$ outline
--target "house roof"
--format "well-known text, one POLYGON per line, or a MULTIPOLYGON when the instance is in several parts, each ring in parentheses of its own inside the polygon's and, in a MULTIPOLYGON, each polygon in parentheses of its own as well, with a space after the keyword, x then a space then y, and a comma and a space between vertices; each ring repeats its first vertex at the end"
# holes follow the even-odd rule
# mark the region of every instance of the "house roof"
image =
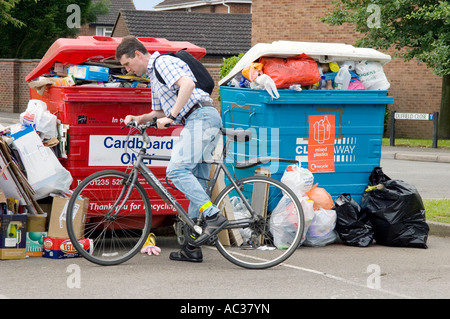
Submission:
POLYGON ((138 37, 143 37, 164 38, 171 41, 187 41, 206 49, 208 55, 232 56, 247 51, 251 48, 251 35, 252 21, 251 14, 227 14, 205 13, 191 13, 171 11, 152 11, 130 10, 121 10, 117 19, 123 18, 131 35, 138 37))
MULTIPOLYGON (((98 15, 97 17, 97 21, 90 24, 97 25, 109 25, 113 26, 115 24, 119 11, 119 10, 123 9, 128 10, 136 10, 135 6, 132 0, 110 0, 111 4, 108 14, 104 15, 98 15)), ((98 2, 101 0, 93 0, 93 2, 98 2)))
POLYGON ((252 4, 252 0, 165 0, 154 6, 154 10, 163 10, 174 9, 187 8, 199 6, 212 5, 232 3, 245 3, 252 4))

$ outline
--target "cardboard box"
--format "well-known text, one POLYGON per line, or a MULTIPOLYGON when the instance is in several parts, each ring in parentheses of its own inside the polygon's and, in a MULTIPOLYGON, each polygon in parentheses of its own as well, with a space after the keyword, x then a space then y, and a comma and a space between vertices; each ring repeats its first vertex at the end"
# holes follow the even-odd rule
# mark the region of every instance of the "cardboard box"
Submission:
MULTIPOLYGON (((54 197, 50 217, 48 232, 48 237, 57 238, 69 238, 67 231, 66 224, 66 216, 69 199, 60 197, 54 197)), ((74 227, 77 238, 82 238, 84 235, 84 230, 85 222, 88 206, 88 199, 76 199, 76 212, 74 218, 74 227)))
POLYGON ((42 257, 43 253, 43 238, 47 237, 47 232, 27 232, 26 243, 26 256, 31 257, 42 257))
MULTIPOLYGON (((76 250, 71 243, 70 239, 66 238, 61 238, 43 237, 43 252, 42 257, 46 258, 55 259, 62 259, 79 257, 81 256, 76 250)), ((93 244, 92 240, 87 239, 79 239, 79 241, 88 252, 93 252, 93 244)))
POLYGON ((77 79, 87 80, 92 81, 99 81, 108 82, 109 78, 109 68, 96 66, 78 65, 70 65, 66 76, 72 76, 77 79))
POLYGON ((26 235, 27 215, 0 215, 0 259, 21 259, 25 258, 26 254, 26 235))
POLYGON ((47 236, 46 227, 47 215, 28 215, 27 222, 26 252, 26 256, 33 257, 42 257, 43 247, 43 238, 47 236))
POLYGON ((8 207, 7 206, 7 199, 5 195, 5 194, 1 188, 0 190, 0 215, 5 214, 7 214, 8 207))

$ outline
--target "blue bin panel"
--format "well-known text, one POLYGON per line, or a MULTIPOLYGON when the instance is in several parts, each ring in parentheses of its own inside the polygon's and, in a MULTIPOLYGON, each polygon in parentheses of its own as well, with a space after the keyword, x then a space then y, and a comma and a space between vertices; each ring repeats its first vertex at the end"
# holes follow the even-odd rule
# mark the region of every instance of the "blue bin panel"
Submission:
MULTIPOLYGON (((298 160, 304 168, 308 168, 313 172, 315 180, 335 198, 342 193, 350 193, 359 203, 373 168, 380 165, 382 138, 384 127, 384 117, 386 105, 393 103, 393 98, 388 96, 386 91, 307 91, 279 90, 280 99, 272 99, 268 93, 263 90, 256 90, 221 86, 221 110, 224 127, 236 129, 251 129, 254 138, 247 144, 240 143, 232 144, 232 151, 235 155, 235 160, 241 161, 248 157, 267 156, 298 160)), ((278 163, 265 164, 270 169, 272 177, 280 180, 288 164, 278 163)), ((253 174, 254 168, 241 171, 236 169, 236 176, 241 177, 253 174)))

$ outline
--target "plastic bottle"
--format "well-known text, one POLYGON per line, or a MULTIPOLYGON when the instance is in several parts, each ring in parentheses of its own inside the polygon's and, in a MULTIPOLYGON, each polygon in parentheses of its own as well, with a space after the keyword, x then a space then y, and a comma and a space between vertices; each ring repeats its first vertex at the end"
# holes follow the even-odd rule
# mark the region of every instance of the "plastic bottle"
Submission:
POLYGON ((318 89, 321 90, 325 90, 326 88, 326 77, 322 75, 320 80, 319 81, 319 85, 318 89))
POLYGON ((347 90, 351 79, 351 75, 348 68, 349 68, 348 65, 345 65, 341 68, 340 69, 335 78, 335 84, 336 90, 347 90))

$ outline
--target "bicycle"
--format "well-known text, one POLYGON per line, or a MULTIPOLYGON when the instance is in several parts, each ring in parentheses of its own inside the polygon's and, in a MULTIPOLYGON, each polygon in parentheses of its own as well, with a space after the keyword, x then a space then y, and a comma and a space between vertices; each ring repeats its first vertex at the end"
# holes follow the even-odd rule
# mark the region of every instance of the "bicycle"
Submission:
MULTIPOLYGON (((132 121, 126 127, 130 128, 127 139, 135 132, 134 136, 139 135, 144 143, 133 164, 125 172, 113 170, 99 171, 85 178, 75 189, 68 204, 66 221, 69 237, 75 249, 85 258, 91 262, 104 266, 115 265, 125 262, 138 253, 149 235, 152 223, 151 203, 148 194, 137 178, 142 177, 160 198, 176 210, 185 240, 196 246, 196 238, 202 231, 203 215, 196 220, 191 219, 185 210, 145 163, 149 160, 168 161, 170 156, 152 155, 146 154, 146 145, 151 142, 147 129, 156 129, 156 120, 138 125, 132 121), (85 250, 74 230, 73 218, 76 213, 76 198, 86 198, 90 200, 85 226, 84 237, 92 242, 93 250, 85 250), (141 219, 138 223, 137 216, 141 219)), ((279 181, 267 176, 257 175, 234 179, 224 162, 232 142, 245 143, 252 138, 250 130, 220 129, 221 134, 228 137, 219 159, 204 160, 203 162, 215 165, 215 172, 208 182, 206 192, 211 197, 215 184, 227 183, 214 200, 215 204, 229 221, 225 229, 209 240, 208 245, 215 245, 218 250, 227 260, 241 267, 253 269, 263 269, 277 265, 286 260, 300 245, 305 225, 302 207, 299 200, 292 190, 279 181)), ((243 169, 274 161, 297 163, 297 161, 265 157, 257 157, 234 163, 234 169, 243 169)))

